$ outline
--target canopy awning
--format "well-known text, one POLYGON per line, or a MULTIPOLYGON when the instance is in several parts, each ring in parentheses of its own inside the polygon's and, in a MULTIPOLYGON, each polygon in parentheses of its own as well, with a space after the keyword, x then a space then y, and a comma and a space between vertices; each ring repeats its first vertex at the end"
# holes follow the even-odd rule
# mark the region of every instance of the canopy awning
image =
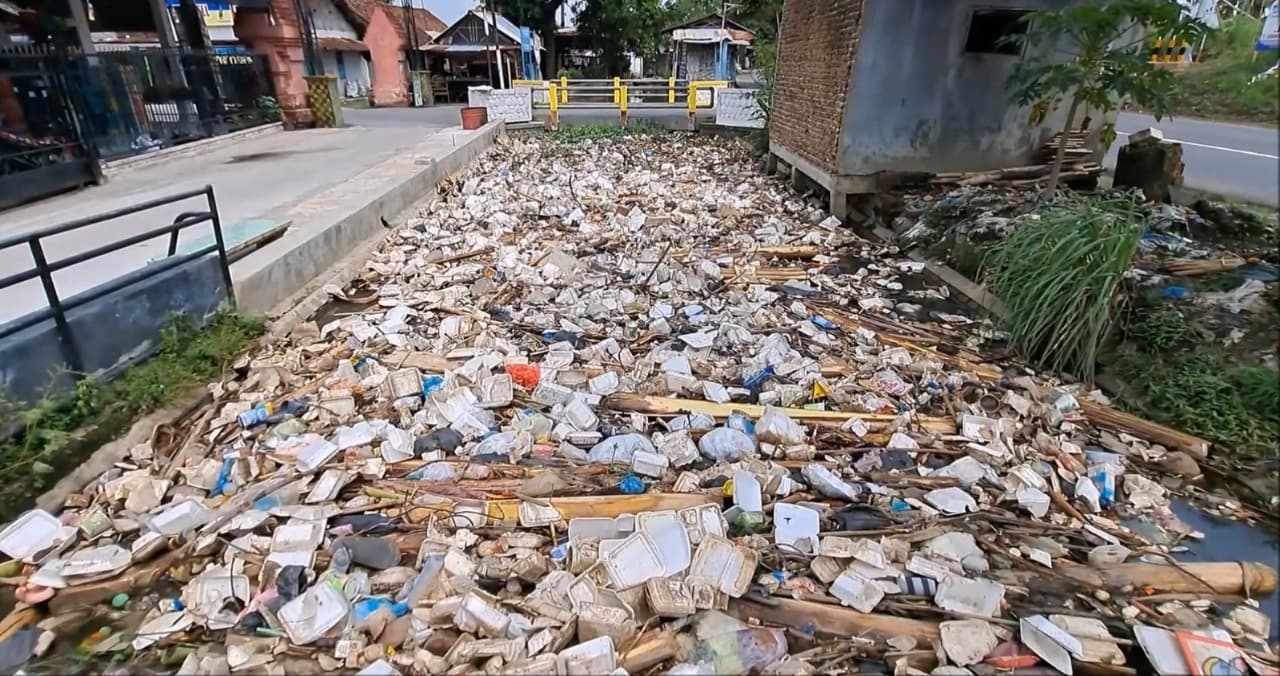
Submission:
MULTIPOLYGON (((494 48, 490 45, 465 45, 443 44, 431 44, 422 47, 421 50, 435 53, 454 54, 482 54, 486 52, 492 52, 494 48)), ((520 47, 516 45, 505 46, 499 46, 499 51, 519 51, 520 47)))
POLYGON ((317 46, 323 50, 342 52, 370 52, 369 48, 363 43, 357 40, 349 38, 333 37, 321 37, 316 40, 317 46))
POLYGON ((750 33, 734 29, 698 28, 694 29, 677 29, 672 32, 672 40, 679 42, 709 44, 718 43, 727 40, 732 44, 745 46, 751 43, 752 37, 750 33))

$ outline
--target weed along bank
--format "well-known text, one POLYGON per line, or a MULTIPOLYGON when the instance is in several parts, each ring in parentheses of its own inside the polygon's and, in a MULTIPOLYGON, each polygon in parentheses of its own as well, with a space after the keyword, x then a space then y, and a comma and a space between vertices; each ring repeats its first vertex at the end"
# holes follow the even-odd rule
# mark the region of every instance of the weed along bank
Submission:
POLYGON ((1044 371, 1012 355, 998 326, 895 245, 862 238, 819 202, 764 171, 741 140, 637 128, 507 134, 385 237, 354 271, 324 288, 327 304, 209 376, 198 401, 136 439, 118 461, 47 508, 26 510, 0 529, 1 579, 18 601, 0 626, 4 667, 39 673, 75 668, 177 673, 811 674, 824 673, 978 674, 1034 666, 1047 673, 1182 674, 1213 658, 1266 674, 1275 667, 1276 561, 1216 559, 1214 539, 1182 517, 1197 508, 1244 521, 1261 515, 1199 484, 1219 445, 1118 409, 1094 386, 1044 371))

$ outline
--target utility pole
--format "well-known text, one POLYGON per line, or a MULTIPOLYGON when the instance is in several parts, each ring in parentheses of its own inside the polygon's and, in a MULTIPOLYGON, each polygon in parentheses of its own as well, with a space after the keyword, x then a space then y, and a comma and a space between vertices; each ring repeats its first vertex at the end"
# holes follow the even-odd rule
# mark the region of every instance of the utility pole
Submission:
MULTIPOLYGON (((490 41, 492 46, 494 59, 497 61, 497 85, 495 88, 501 89, 503 85, 502 81, 503 77, 503 69, 501 53, 499 49, 497 18, 493 0, 488 0, 489 11, 492 23, 492 30, 490 33, 490 41)), ((491 72, 491 80, 494 78, 491 72)))
POLYGON ((416 22, 410 0, 403 0, 402 4, 405 17, 408 38, 407 42, 410 50, 409 66, 411 71, 416 70, 421 70, 420 66, 421 64, 419 49, 418 36, 416 32, 416 22))
POLYGON ((481 12, 482 24, 485 30, 486 38, 490 45, 486 45, 486 62, 489 80, 491 85, 494 83, 493 61, 493 55, 490 47, 493 43, 493 36, 491 34, 489 23, 485 15, 484 5, 482 3, 481 12))

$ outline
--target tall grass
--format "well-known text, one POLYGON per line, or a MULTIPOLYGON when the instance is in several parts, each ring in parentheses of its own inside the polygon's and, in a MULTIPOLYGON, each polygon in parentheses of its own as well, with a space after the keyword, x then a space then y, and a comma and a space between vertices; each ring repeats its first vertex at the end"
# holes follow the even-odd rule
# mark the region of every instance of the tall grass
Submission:
POLYGON ((1001 321, 1015 349, 1044 368, 1073 374, 1091 381, 1100 347, 1118 313, 1119 287, 1139 244, 1144 216, 1137 198, 1125 195, 1104 198, 1064 194, 1034 215, 1022 218, 1014 232, 993 250, 984 265, 986 280, 1006 308, 1001 321))

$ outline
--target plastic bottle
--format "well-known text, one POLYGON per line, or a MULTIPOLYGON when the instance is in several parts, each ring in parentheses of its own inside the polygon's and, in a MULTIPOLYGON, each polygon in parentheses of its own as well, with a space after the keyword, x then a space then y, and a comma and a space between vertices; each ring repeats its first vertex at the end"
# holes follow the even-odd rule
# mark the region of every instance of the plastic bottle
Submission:
POLYGON ((837 325, 821 315, 814 315, 810 320, 814 325, 825 330, 834 330, 838 328, 837 325))
POLYGON ((444 556, 440 554, 431 554, 423 561, 422 568, 414 578, 406 582, 395 598, 397 602, 405 604, 409 607, 415 606, 421 599, 426 598, 436 585, 444 564, 444 556))
POLYGON ((751 376, 744 381, 744 387, 757 392, 768 380, 774 377, 776 373, 772 365, 768 365, 762 370, 751 376))
POLYGON ((226 494, 231 485, 231 474, 235 465, 236 457, 224 457, 216 483, 210 494, 211 498, 221 495, 226 494))

